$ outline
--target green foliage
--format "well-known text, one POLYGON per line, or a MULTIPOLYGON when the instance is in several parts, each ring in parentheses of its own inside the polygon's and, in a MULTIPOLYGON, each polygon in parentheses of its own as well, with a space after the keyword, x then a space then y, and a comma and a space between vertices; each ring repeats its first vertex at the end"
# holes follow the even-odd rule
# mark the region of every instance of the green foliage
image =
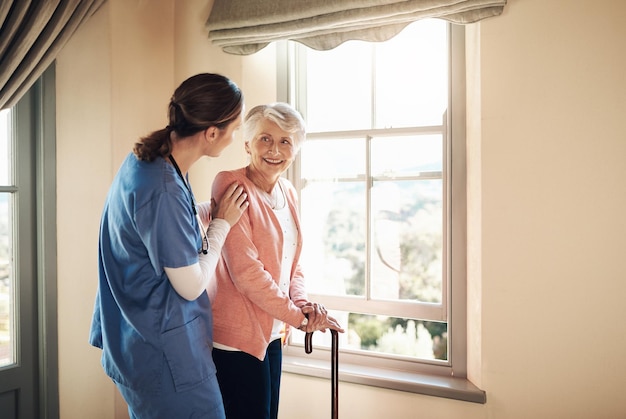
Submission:
POLYGON ((351 313, 349 320, 350 328, 354 330, 358 335, 360 337, 362 349, 372 349, 377 346, 378 340, 386 329, 386 325, 378 320, 375 316, 369 315, 362 315, 351 313))
POLYGON ((327 220, 327 227, 325 239, 326 252, 339 259, 343 259, 349 261, 352 267, 353 275, 345 281, 345 288, 348 295, 364 295, 364 287, 365 263, 364 259, 365 249, 365 234, 362 215, 353 211, 345 210, 334 210, 329 213, 327 220))
POLYGON ((416 338, 428 339, 432 340, 432 353, 435 359, 447 360, 447 324, 441 322, 419 321, 419 320, 350 313, 348 324, 349 329, 353 331, 359 336, 361 350, 379 350, 384 339, 384 352, 404 355, 415 356, 418 349, 416 338), (428 335, 424 336, 415 336, 416 326, 428 335))

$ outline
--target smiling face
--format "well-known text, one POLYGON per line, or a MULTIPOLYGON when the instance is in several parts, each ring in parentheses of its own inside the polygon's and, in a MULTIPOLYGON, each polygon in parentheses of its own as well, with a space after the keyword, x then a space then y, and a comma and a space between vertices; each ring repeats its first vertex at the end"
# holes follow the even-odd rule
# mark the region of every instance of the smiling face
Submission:
POLYGON ((257 125, 256 133, 253 138, 245 143, 246 150, 251 157, 250 162, 250 169, 256 172, 268 181, 275 182, 289 167, 293 161, 296 155, 296 148, 294 142, 293 136, 289 133, 283 130, 275 123, 267 119, 261 119, 257 125))

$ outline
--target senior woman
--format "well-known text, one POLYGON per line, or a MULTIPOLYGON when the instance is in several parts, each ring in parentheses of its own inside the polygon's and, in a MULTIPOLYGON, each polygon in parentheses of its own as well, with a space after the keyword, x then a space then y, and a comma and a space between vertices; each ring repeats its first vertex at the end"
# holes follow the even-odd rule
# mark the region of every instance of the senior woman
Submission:
POLYGON ((233 182, 241 184, 246 192, 250 205, 237 224, 233 226, 224 244, 216 272, 216 289, 210 289, 214 321, 214 346, 213 355, 227 419, 277 418, 282 356, 281 338, 288 332, 289 325, 305 331, 332 329, 344 332, 336 320, 329 316, 323 306, 307 300, 304 279, 299 264, 302 242, 297 207, 297 194, 290 182, 281 176, 291 165, 305 137, 304 121, 298 112, 285 102, 254 107, 248 113, 243 124, 244 147, 249 155, 249 165, 236 170, 221 172, 215 178, 212 191, 214 199, 219 200, 233 182))

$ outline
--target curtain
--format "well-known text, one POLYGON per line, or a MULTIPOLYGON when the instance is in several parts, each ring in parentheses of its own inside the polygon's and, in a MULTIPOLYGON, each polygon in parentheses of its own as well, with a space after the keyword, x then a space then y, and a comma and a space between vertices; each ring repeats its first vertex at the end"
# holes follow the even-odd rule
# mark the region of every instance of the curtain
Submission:
POLYGON ((260 50, 271 42, 279 40, 294 40, 314 49, 321 50, 331 49, 348 40, 385 41, 399 33, 406 25, 417 20, 427 18, 441 18, 457 24, 473 23, 502 13, 507 0, 274 0, 270 1, 256 0, 215 0, 211 13, 206 23, 210 40, 225 52, 240 55, 251 54, 260 50))
POLYGON ((33 84, 53 61, 58 53, 79 26, 91 16, 105 0, 1 0, 0 5, 0 109, 12 107, 33 84))

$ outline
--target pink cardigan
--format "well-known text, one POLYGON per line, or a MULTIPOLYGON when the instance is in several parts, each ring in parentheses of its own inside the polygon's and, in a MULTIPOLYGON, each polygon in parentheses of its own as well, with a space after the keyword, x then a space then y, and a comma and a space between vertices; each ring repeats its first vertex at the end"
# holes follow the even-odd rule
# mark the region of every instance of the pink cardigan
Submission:
POLYGON ((234 182, 242 184, 247 192, 250 205, 237 224, 232 227, 222 248, 222 256, 216 268, 216 289, 208 289, 213 311, 213 340, 221 344, 234 347, 263 360, 270 338, 274 318, 281 320, 297 328, 305 319, 299 307, 307 302, 304 279, 298 263, 302 246, 299 218, 297 212, 297 195, 292 185, 284 178, 279 179, 287 197, 287 202, 299 233, 294 260, 291 270, 291 278, 288 296, 279 289, 278 281, 280 276, 283 244, 282 229, 271 208, 263 198, 260 191, 245 175, 245 167, 237 170, 220 172, 215 178, 212 189, 212 196, 218 203, 227 188, 234 182))

